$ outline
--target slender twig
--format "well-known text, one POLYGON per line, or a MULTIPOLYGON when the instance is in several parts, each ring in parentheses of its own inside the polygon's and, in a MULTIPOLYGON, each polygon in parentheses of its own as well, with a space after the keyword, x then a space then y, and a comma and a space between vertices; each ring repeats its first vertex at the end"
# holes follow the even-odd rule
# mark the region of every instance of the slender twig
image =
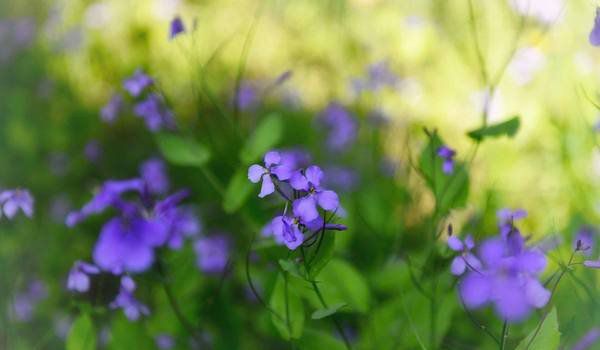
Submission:
POLYGON ((502 331, 501 336, 499 347, 500 350, 505 350, 506 340, 508 336, 508 332, 509 326, 507 321, 505 320, 503 323, 502 331))

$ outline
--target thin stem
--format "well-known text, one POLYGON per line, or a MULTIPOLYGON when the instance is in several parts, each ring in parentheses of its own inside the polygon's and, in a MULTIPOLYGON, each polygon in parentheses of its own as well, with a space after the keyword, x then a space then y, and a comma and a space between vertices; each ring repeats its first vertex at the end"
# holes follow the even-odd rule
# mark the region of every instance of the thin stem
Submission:
MULTIPOLYGON (((350 342, 338 321, 335 317, 335 315, 332 315, 332 319, 337 331, 342 338, 347 349, 350 350, 352 349, 350 342)), ((311 282, 313 289, 317 295, 323 307, 326 308, 328 307, 318 287, 317 283, 313 280, 309 282, 311 282)))
POLYGON ((157 262, 157 269, 161 277, 161 282, 169 303, 176 317, 181 324, 197 344, 201 345, 204 343, 196 331, 194 325, 186 318, 181 309, 167 280, 167 277, 163 267, 162 263, 159 259, 157 262))
POLYGON ((501 350, 505 350, 506 340, 508 336, 508 331, 509 325, 508 327, 508 322, 505 320, 503 324, 502 331, 499 348, 501 350))

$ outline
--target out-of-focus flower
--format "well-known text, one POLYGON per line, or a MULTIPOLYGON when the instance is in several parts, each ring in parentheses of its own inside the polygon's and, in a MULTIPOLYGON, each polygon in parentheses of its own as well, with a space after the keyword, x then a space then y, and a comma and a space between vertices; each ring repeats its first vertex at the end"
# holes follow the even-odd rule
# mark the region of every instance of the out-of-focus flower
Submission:
POLYGON ((67 283, 67 289, 75 292, 84 293, 88 291, 90 287, 90 275, 99 274, 100 270, 97 266, 84 262, 80 261, 76 261, 74 265, 71 269, 68 276, 67 283))
POLYGON ((140 167, 140 174, 142 179, 145 183, 150 193, 158 195, 162 195, 168 192, 170 184, 168 176, 166 172, 166 166, 163 160, 159 158, 151 158, 144 162, 140 167))
POLYGON ((17 321, 24 322, 30 321, 33 317, 35 309, 39 302, 46 298, 48 295, 48 291, 45 283, 40 280, 33 280, 25 291, 18 294, 15 297, 12 304, 12 310, 17 321))
POLYGON ((595 239, 596 233, 594 229, 589 226, 585 225, 580 227, 577 232, 574 238, 572 246, 576 250, 581 252, 585 256, 589 256, 592 254, 595 243, 595 239))
POLYGON ((517 50, 508 68, 508 72, 519 85, 524 85, 530 82, 538 71, 542 69, 546 61, 545 56, 542 51, 534 47, 527 47, 517 50))
POLYGON ((343 107, 337 103, 330 103, 327 107, 321 114, 319 118, 327 130, 328 134, 326 143, 329 150, 335 152, 339 152, 347 150, 354 142, 357 136, 358 129, 358 125, 354 117, 343 107))
POLYGON ((443 159, 442 167, 442 171, 446 174, 451 174, 454 170, 454 159, 456 152, 452 149, 445 145, 441 145, 436 151, 438 156, 443 159))
POLYGON ((150 93, 145 99, 134 106, 134 114, 144 120, 148 129, 154 133, 163 129, 173 129, 175 126, 175 121, 172 112, 165 106, 162 98, 156 94, 150 93))
POLYGON ((121 308, 128 319, 132 321, 138 320, 142 315, 146 316, 150 314, 150 311, 147 306, 138 301, 133 294, 136 288, 135 282, 128 276, 121 277, 120 289, 118 294, 114 301, 109 306, 114 309, 121 308))
POLYGON ((220 273, 226 268, 229 258, 230 244, 228 239, 224 234, 214 235, 200 238, 195 242, 194 247, 197 257, 197 266, 203 272, 211 274, 220 273))
POLYGON ((100 144, 97 140, 90 140, 85 146, 84 150, 84 154, 87 160, 93 163, 95 163, 99 161, 102 155, 102 148, 100 144))
POLYGON ((14 218, 14 217, 20 209, 26 216, 30 218, 33 216, 34 206, 34 199, 28 190, 24 189, 16 189, 12 190, 7 190, 0 192, 0 205, 2 206, 2 210, 5 216, 10 219, 14 218))
POLYGON ((164 333, 160 334, 159 334, 154 337, 155 343, 157 348, 161 350, 166 350, 173 349, 175 346, 175 341, 171 335, 164 333))
POLYGON ((559 20, 561 16, 564 6, 564 0, 511 0, 510 4, 515 11, 521 15, 534 18, 541 23, 546 25, 550 25, 559 20))
POLYGON ((185 32, 185 27, 183 23, 183 22, 179 16, 177 16, 170 21, 169 38, 171 40, 175 38, 178 35, 185 32))
POLYGON ((523 209, 517 209, 503 208, 498 210, 496 214, 497 217, 499 230, 502 237, 507 237, 513 228, 514 226, 514 222, 518 220, 523 219, 527 217, 527 212, 523 209))
POLYGON ((235 97, 234 102, 237 107, 238 108, 243 111, 251 110, 257 106, 259 101, 259 95, 257 87, 253 84, 249 82, 242 82, 238 89, 235 93, 235 97))
POLYGON ((324 169, 325 177, 325 185, 330 188, 336 189, 338 191, 349 191, 356 187, 358 180, 358 174, 354 169, 347 167, 336 166, 332 166, 324 169))
POLYGON ((110 124, 114 122, 119 116, 122 111, 124 104, 124 100, 122 95, 118 93, 114 93, 108 103, 101 109, 100 114, 101 119, 105 122, 110 124))
POLYGON ((600 8, 597 8, 595 17, 594 21, 594 25, 589 35, 589 42, 594 46, 600 46, 600 8))
POLYGON ((587 332, 571 349, 572 350, 585 350, 590 348, 600 340, 600 328, 596 327, 594 327, 587 332))
POLYGON ((478 271, 481 267, 481 263, 471 251, 475 246, 474 238, 468 234, 464 241, 461 241, 457 236, 449 236, 447 243, 450 249, 456 252, 460 252, 461 254, 453 259, 451 266, 451 270, 452 274, 459 276, 463 274, 467 269, 467 267, 471 270, 478 271))
POLYGON ((154 83, 153 79, 149 76, 141 69, 137 69, 134 74, 123 82, 123 88, 129 92, 132 97, 138 97, 146 88, 150 86, 154 83))

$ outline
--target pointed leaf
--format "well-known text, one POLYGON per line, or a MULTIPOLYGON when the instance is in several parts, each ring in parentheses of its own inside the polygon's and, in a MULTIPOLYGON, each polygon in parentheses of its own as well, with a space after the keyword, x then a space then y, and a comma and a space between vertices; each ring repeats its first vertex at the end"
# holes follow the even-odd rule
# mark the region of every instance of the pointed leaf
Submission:
POLYGON ((163 133, 156 136, 156 141, 161 152, 167 161, 176 165, 202 167, 209 161, 211 154, 208 148, 192 139, 182 137, 176 135, 163 133))
POLYGON ((327 308, 316 310, 311 316, 312 319, 321 319, 332 315, 336 313, 338 310, 347 305, 346 303, 337 303, 327 308))
POLYGON ((241 169, 237 171, 231 179, 225 191, 223 202, 223 207, 226 213, 232 213, 236 211, 244 205, 249 196, 252 192, 252 185, 247 178, 247 173, 245 169, 241 169))
POLYGON ((516 116, 512 118, 503 122, 487 126, 468 132, 468 136, 475 140, 482 140, 487 137, 497 137, 504 136, 512 137, 516 134, 519 129, 520 125, 520 118, 516 116))
POLYGON ((283 123, 280 116, 277 114, 270 114, 261 121, 243 147, 240 153, 240 158, 244 164, 248 164, 261 158, 265 153, 278 144, 281 139, 283 132, 283 123))
POLYGON ((524 339, 519 344, 515 350, 554 350, 559 348, 560 342, 560 334, 557 317, 556 308, 553 308, 544 320, 537 334, 535 329, 524 339), (531 341, 532 337, 534 341, 531 341))
POLYGON ((96 332, 92 320, 88 314, 82 314, 75 320, 70 329, 66 343, 66 350, 92 350, 96 349, 96 332))

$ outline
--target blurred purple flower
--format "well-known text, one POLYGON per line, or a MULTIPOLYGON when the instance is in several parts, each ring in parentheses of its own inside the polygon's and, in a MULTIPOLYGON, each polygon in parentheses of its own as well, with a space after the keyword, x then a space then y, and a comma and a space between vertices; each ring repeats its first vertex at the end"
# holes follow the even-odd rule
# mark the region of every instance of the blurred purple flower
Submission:
POLYGON ((355 119, 344 107, 337 103, 330 103, 322 113, 319 118, 327 130, 328 131, 327 142, 327 146, 330 151, 338 152, 347 150, 354 142, 357 136, 358 129, 358 125, 355 119))
POLYGON ((600 328, 596 327, 594 327, 588 331, 571 349, 572 350, 585 350, 590 348, 600 340, 600 328))
POLYGON ((148 129, 153 132, 159 131, 165 128, 168 129, 174 129, 175 125, 174 117, 171 111, 164 106, 163 99, 159 96, 153 93, 149 93, 146 99, 138 103, 134 107, 134 114, 144 120, 148 129))
POLYGON ((168 192, 170 184, 168 176, 166 172, 166 166, 163 160, 159 158, 151 158, 144 162, 140 167, 140 174, 142 179, 145 183, 150 193, 157 195, 162 195, 168 192))
POLYGON ((437 154, 443 161, 442 167, 442 171, 446 174, 451 174, 454 170, 454 159, 456 152, 452 149, 445 145, 441 145, 437 150, 437 154))
POLYGON ((48 291, 45 283, 40 280, 33 280, 25 291, 18 294, 15 297, 12 304, 12 310, 17 321, 24 322, 30 321, 33 317, 35 309, 39 302, 48 296, 48 291))
POLYGON ((73 291, 81 293, 88 292, 90 285, 90 275, 99 274, 100 270, 97 266, 84 262, 80 261, 76 261, 69 273, 67 281, 67 289, 73 291))
POLYGON ((349 191, 356 187, 358 180, 358 176, 357 172, 353 169, 348 167, 336 166, 332 166, 324 169, 325 177, 326 180, 325 183, 326 186, 340 191, 349 191))
POLYGON ((596 233, 594 229, 590 226, 582 225, 578 230, 576 234, 572 244, 573 248, 581 252, 585 256, 589 256, 592 254, 595 242, 595 237, 596 233))
POLYGON ((128 276, 122 276, 121 280, 119 293, 115 299, 110 305, 111 309, 121 308, 127 318, 131 321, 137 321, 142 315, 146 316, 150 314, 150 312, 147 306, 141 303, 135 298, 133 294, 136 288, 135 282, 128 276))
POLYGON ((471 270, 478 271, 481 267, 481 263, 479 260, 471 251, 475 246, 474 240, 471 235, 467 235, 464 241, 461 241, 457 236, 450 236, 447 241, 447 243, 450 249, 456 252, 460 252, 461 254, 453 259, 451 266, 451 270, 452 274, 459 276, 463 274, 467 269, 467 267, 471 270))
POLYGON ((170 22, 169 39, 171 40, 175 38, 178 35, 185 32, 185 27, 183 23, 183 22, 179 16, 177 16, 170 22))
POLYGON ((164 333, 160 333, 162 334, 159 334, 154 337, 155 343, 157 348, 161 350, 166 350, 173 349, 175 346, 175 341, 171 335, 164 333))
POLYGON ((85 146, 84 150, 84 154, 87 160, 93 163, 95 163, 99 161, 102 155, 102 148, 98 140, 90 140, 85 146))
POLYGON ((124 105, 124 100, 122 95, 118 93, 114 93, 108 103, 101 109, 100 116, 103 121, 107 123, 111 124, 116 121, 123 109, 124 105))
POLYGON ((132 76, 123 82, 123 88, 129 92, 132 97, 137 97, 148 87, 154 83, 153 79, 145 73, 142 69, 138 68, 132 76))
POLYGON ((497 217, 499 230, 502 237, 507 237, 513 228, 514 226, 514 221, 523 219, 527 217, 527 211, 518 208, 513 210, 509 208, 503 208, 498 210, 496 214, 497 217))
POLYGON ((28 190, 24 189, 15 189, 13 190, 7 190, 0 192, 0 205, 2 206, 2 210, 4 214, 8 219, 12 219, 17 213, 20 209, 27 217, 31 218, 33 214, 34 208, 34 200, 32 196, 28 190))
POLYGON ((596 12, 593 27, 589 35, 589 41, 591 45, 596 46, 600 46, 600 7, 598 7, 597 9, 596 7, 596 12))
POLYGON ((242 111, 250 110, 254 108, 258 105, 259 99, 259 95, 257 87, 253 84, 249 82, 242 82, 239 87, 235 94, 234 104, 242 111))
POLYGON ((199 238, 193 246, 197 256, 197 266, 202 271, 209 274, 214 274, 223 272, 227 265, 228 264, 230 247, 228 238, 222 234, 199 238))

